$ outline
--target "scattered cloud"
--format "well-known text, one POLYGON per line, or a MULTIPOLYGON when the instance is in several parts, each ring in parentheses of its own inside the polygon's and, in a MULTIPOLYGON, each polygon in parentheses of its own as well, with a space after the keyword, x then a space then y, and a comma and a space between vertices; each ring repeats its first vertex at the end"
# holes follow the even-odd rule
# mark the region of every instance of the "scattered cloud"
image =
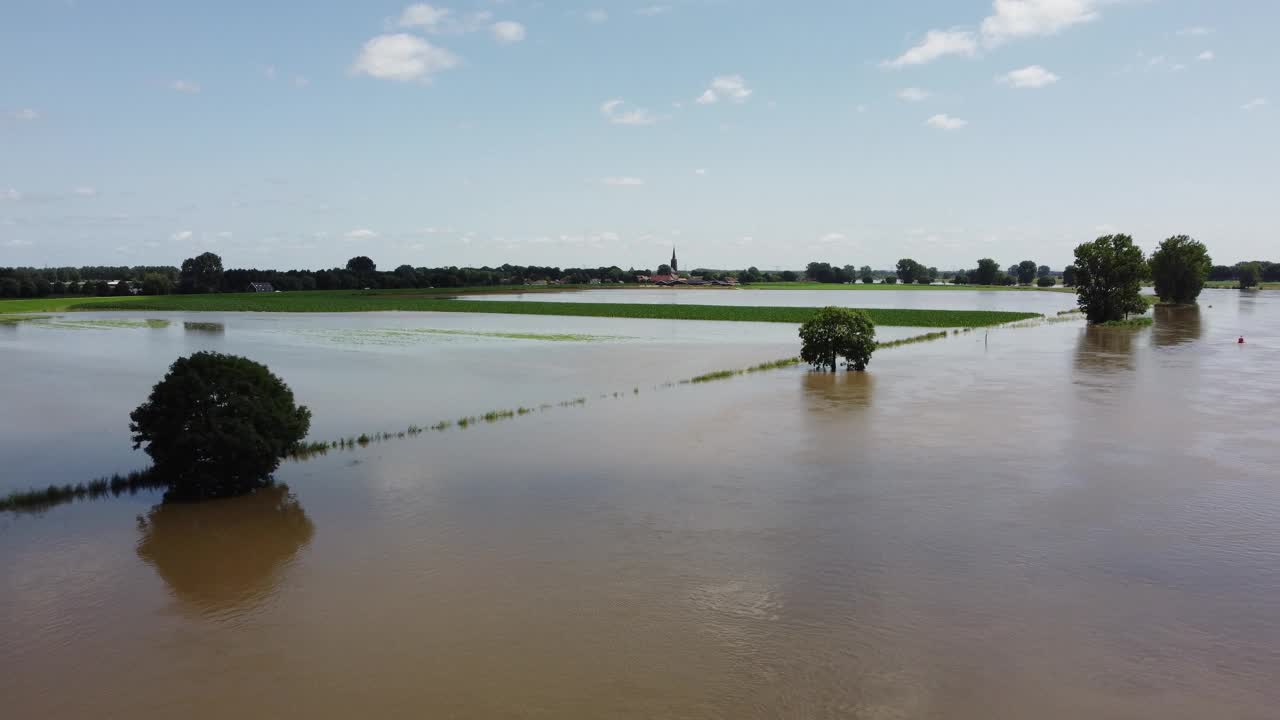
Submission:
POLYGON ((636 14, 643 16, 651 17, 661 15, 670 12, 672 6, 666 5, 649 5, 635 10, 636 14))
POLYGON ((823 234, 817 241, 822 244, 832 244, 844 242, 848 238, 844 233, 834 232, 823 234))
POLYGON ((993 0, 993 14, 982 20, 981 31, 984 44, 993 47, 1011 39, 1033 36, 1053 35, 1073 26, 1094 21, 1100 17, 1097 7, 1102 0, 993 0))
POLYGON ((1215 59, 1215 52, 1207 50, 1202 52, 1197 56, 1197 60, 1205 62, 1211 61, 1215 59))
POLYGON ((22 199, 23 194, 11 187, 6 189, 0 189, 0 202, 16 202, 22 199))
POLYGON ((611 99, 601 105, 600 112, 609 122, 620 125, 637 126, 651 125, 657 122, 658 118, 644 108, 625 109, 625 102, 621 99, 611 99))
POLYGON ((437 8, 427 3, 419 3, 406 6, 397 24, 403 28, 421 28, 429 32, 440 28, 450 16, 451 11, 444 8, 437 8))
POLYGON ((620 187, 628 187, 641 186, 645 184, 644 180, 640 178, 627 176, 614 176, 601 179, 601 183, 607 186, 620 187))
POLYGON ((865 104, 860 104, 856 106, 855 111, 860 114, 863 114, 869 111, 869 106, 865 104))
POLYGON ((1206 36, 1214 32, 1211 28, 1200 26, 1194 26, 1192 27, 1184 28, 1177 31, 1177 36, 1190 37, 1197 37, 1206 36))
POLYGON ((368 240, 378 237, 378 233, 370 229, 365 228, 361 228, 346 232, 343 237, 347 240, 352 241, 368 240))
POLYGON ((607 21, 609 17, 607 11, 600 9, 594 9, 586 12, 585 17, 589 22, 597 24, 603 23, 607 21))
POLYGON ((919 88, 909 87, 898 91, 897 96, 899 99, 910 102, 920 102, 925 100, 930 97, 930 93, 919 88))
POLYGON ((525 39, 526 35, 526 29, 522 24, 512 21, 501 21, 491 25, 491 31, 495 40, 501 44, 512 44, 517 43, 525 39))
POLYGON ((705 168, 698 168, 694 170, 694 175, 704 176, 708 174, 708 170, 705 168))
POLYGON ((264 77, 269 80, 275 80, 277 76, 277 70, 275 66, 271 65, 268 65, 263 68, 262 72, 264 77))
POLYGON ((992 13, 982 20, 977 32, 960 28, 929 30, 920 42, 896 58, 882 62, 880 66, 892 69, 925 64, 949 55, 974 56, 981 47, 994 48, 1010 40, 1028 37, 1053 35, 1071 27, 1096 20, 1101 16, 1098 7, 1106 0, 993 0, 992 13))
POLYGON ((73 194, 80 197, 90 198, 95 197, 99 194, 96 188, 89 186, 82 186, 74 189, 73 194))
POLYGON ((171 236, 171 240, 179 242, 191 240, 194 234, 192 230, 182 230, 173 233, 171 236))
POLYGON ((999 82, 1014 88, 1023 89, 1039 89, 1058 82, 1059 76, 1038 65, 1034 65, 1012 71, 998 78, 999 82))
POLYGON ((937 114, 924 121, 927 125, 938 129, 947 130, 956 130, 964 127, 969 123, 965 120, 952 117, 946 114, 937 114))
POLYGON ((30 122, 38 120, 42 117, 39 112, 31 108, 22 108, 6 113, 13 120, 30 122))
POLYGON ((1250 111, 1264 106, 1268 104, 1268 100, 1263 97, 1258 97, 1253 99, 1241 106, 1242 110, 1250 111))
POLYGON ((747 101, 754 91, 747 86, 744 78, 740 75, 729 75, 715 77, 706 91, 694 101, 700 104, 714 104, 723 99, 733 103, 743 103, 747 101))
POLYGON ((445 49, 437 47, 419 37, 404 33, 377 36, 366 42, 350 70, 354 74, 399 81, 419 80, 428 83, 434 74, 456 67, 460 61, 457 56, 445 49))
POLYGON ((195 82, 187 80, 175 80, 168 86, 174 91, 186 94, 198 94, 201 90, 201 86, 195 82))
POLYGON ((978 44, 976 37, 972 32, 961 30, 929 30, 922 41, 895 59, 882 62, 881 67, 895 69, 910 66, 925 64, 944 56, 954 54, 972 56, 977 52, 978 44))
POLYGON ((304 76, 299 75, 294 77, 293 82, 294 86, 300 88, 304 88, 310 86, 310 80, 304 76))

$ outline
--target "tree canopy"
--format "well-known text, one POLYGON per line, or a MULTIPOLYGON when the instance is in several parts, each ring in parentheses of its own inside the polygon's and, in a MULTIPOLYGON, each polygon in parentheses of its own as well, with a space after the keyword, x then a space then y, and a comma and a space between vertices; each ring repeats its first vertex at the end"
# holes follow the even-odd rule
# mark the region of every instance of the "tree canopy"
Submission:
POLYGON ((1258 263, 1241 263, 1237 268, 1240 289, 1246 289, 1259 286, 1261 275, 1260 267, 1258 263))
POLYGON ((1188 303, 1194 302, 1202 290, 1212 265, 1212 261, 1204 245, 1185 235, 1177 235, 1164 240, 1151 256, 1149 263, 1156 293, 1163 302, 1188 303))
POLYGON ((995 284, 996 276, 1000 269, 998 263, 993 259, 989 258, 979 259, 976 270, 969 274, 969 280, 972 284, 985 285, 990 285, 995 284))
POLYGON ((1075 249, 1076 285, 1078 303, 1091 324, 1122 320, 1128 315, 1145 312, 1146 306, 1140 295, 1141 282, 1147 270, 1142 252, 1129 235, 1115 234, 1100 237, 1092 242, 1081 244, 1075 249))
POLYGON ((1016 267, 1016 273, 1011 270, 1010 275, 1015 275, 1019 284, 1025 285, 1029 285, 1036 279, 1038 266, 1033 260, 1023 260, 1016 267))
POLYGON ((206 252, 193 258, 186 259, 182 264, 180 276, 180 284, 184 292, 191 293, 210 293, 217 292, 222 288, 223 272, 222 258, 211 252, 206 252))
POLYGON ((919 263, 913 259, 907 258, 903 258, 898 261, 896 267, 897 276, 903 283, 908 284, 915 283, 920 277, 927 277, 927 269, 919 263))
POLYGON ((305 437, 310 425, 310 410, 296 405, 291 389, 263 365, 241 357, 211 352, 200 352, 175 361, 163 379, 154 387, 148 399, 130 414, 134 448, 144 447, 155 463, 155 471, 169 483, 172 496, 182 499, 197 499, 244 494, 264 485, 279 464, 280 460, 305 437))
POLYGON ((876 346, 874 324, 863 310, 829 306, 821 309, 810 319, 801 325, 799 334, 802 341, 801 358, 819 370, 836 370, 839 358, 844 357, 846 367, 861 371, 865 369, 876 346))

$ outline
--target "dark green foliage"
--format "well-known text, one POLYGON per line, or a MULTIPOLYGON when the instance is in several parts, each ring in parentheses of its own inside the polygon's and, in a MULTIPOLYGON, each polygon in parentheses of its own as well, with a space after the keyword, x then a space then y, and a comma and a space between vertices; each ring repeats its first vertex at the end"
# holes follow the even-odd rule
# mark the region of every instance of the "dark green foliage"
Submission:
POLYGON ((670 265, 664 263, 659 265, 657 271, 656 275, 668 275, 672 274, 670 265))
POLYGON ((1194 302, 1202 290, 1213 263, 1204 245, 1185 235, 1177 235, 1164 240, 1150 258, 1149 265, 1156 293, 1163 302, 1186 303, 1194 302))
POLYGON ((1068 265, 1063 272, 1063 285, 1067 287, 1075 287, 1077 280, 1077 269, 1075 265, 1068 265))
POLYGON ((1078 303, 1091 324, 1122 320, 1129 315, 1145 312, 1146 306, 1140 294, 1141 282, 1146 272, 1146 264, 1142 252, 1128 235, 1118 234, 1103 236, 1092 242, 1079 245, 1075 250, 1078 303))
POLYGON ((910 284, 915 283, 918 279, 923 277, 927 278, 927 269, 913 259, 907 258, 903 258, 898 261, 896 267, 897 277, 905 284, 910 284))
POLYGON ((1050 267, 1046 265, 1042 265, 1037 268, 1037 277, 1039 278, 1048 277, 1052 275, 1052 271, 1050 267))
POLYGON ((141 289, 143 295, 169 295, 173 290, 173 283, 167 275, 156 273, 148 273, 143 277, 141 289))
POLYGON ((999 271, 999 266, 993 259, 989 258, 979 259, 977 269, 968 275, 970 284, 985 285, 991 285, 995 284, 996 275, 999 271))
POLYGON ((1259 263, 1242 263, 1238 265, 1236 271, 1239 281, 1239 288, 1243 290, 1259 286, 1261 275, 1259 263))
POLYGON ((1056 278, 1051 275, 1046 276, 1042 276, 1037 279, 1037 287, 1052 287, 1056 285, 1056 278))
POLYGON ((163 488, 168 484, 151 470, 131 472, 127 475, 114 475, 109 478, 101 478, 86 483, 58 485, 13 492, 4 497, 0 497, 0 511, 25 512, 42 512, 55 506, 81 499, 95 499, 109 495, 116 497, 126 493, 134 494, 142 490, 163 488))
POLYGON ((221 259, 217 254, 206 252, 194 258, 189 258, 183 262, 180 275, 180 283, 181 291, 185 293, 210 293, 217 292, 222 288, 223 274, 223 267, 221 259))
POLYGON ((864 371, 876 346, 874 324, 864 311, 830 306, 819 309, 815 315, 800 326, 799 333, 802 342, 801 359, 818 369, 836 371, 839 357, 844 357, 846 366, 858 371, 864 371))
POLYGON ((883 282, 890 285, 897 284, 898 278, 894 276, 885 277, 883 282))
MULTIPOLYGON (((1028 260, 1023 260, 1016 267, 1016 277, 1019 284, 1025 285, 1029 285, 1035 280, 1038 266, 1034 261, 1028 260)), ((1014 272, 1010 272, 1009 275, 1014 275, 1014 272)))
POLYGON ((372 275, 376 272, 376 265, 372 259, 366 256, 357 256, 348 260, 346 264, 346 269, 351 272, 362 278, 366 278, 372 275))
POLYGON ((144 445, 155 464, 155 472, 169 483, 174 498, 195 499, 243 494, 263 485, 289 451, 306 436, 310 421, 310 410, 296 405, 291 390, 263 365, 241 357, 209 352, 200 352, 174 362, 166 376, 155 386, 149 398, 130 415, 135 449, 144 445))
POLYGON ((861 280, 863 284, 874 284, 874 278, 870 273, 862 275, 861 280))

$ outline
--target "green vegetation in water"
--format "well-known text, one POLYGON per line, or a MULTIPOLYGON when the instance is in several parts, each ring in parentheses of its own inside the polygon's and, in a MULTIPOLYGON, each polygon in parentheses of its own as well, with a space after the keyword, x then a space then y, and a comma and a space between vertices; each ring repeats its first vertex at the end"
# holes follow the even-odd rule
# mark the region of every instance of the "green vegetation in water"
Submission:
POLYGON ((225 332, 225 325, 221 323, 207 322, 198 322, 184 321, 183 326, 186 331, 213 333, 221 333, 225 332))
POLYGON ((1138 328, 1151 326, 1154 322, 1153 318, 1148 316, 1142 316, 1119 320, 1115 320, 1097 324, 1099 327, 1116 328, 1138 328))
POLYGON ((58 485, 13 492, 0 499, 0 511, 23 512, 40 512, 58 505, 82 499, 95 499, 107 496, 117 497, 125 493, 134 494, 142 490, 160 489, 168 486, 168 482, 160 478, 151 470, 143 470, 94 480, 86 483, 58 485))
POLYGON ((454 337, 466 337, 488 339, 508 339, 550 342, 597 342, 627 339, 622 336, 614 336, 562 333, 500 332, 423 328, 379 328, 375 329, 314 330, 293 330, 294 333, 349 345, 408 345, 433 336, 454 337))
POLYGON ((43 315, 0 315, 0 326, 7 325, 16 325, 23 322, 40 321, 50 320, 51 316, 43 315))
POLYGON ((126 319, 73 319, 59 318, 57 319, 41 320, 38 324, 44 327, 59 329, 163 329, 170 326, 170 321, 162 319, 146 319, 142 320, 126 319))
MULTIPOLYGON (((691 320, 803 323, 817 312, 818 308, 792 307, 553 302, 531 302, 504 300, 480 301, 455 300, 420 294, 353 293, 349 291, 307 291, 285 293, 178 295, 123 298, 106 298, 83 307, 73 306, 66 309, 161 311, 284 312, 347 312, 406 311, 691 320)), ((878 326, 969 327, 989 326, 1038 316, 1039 313, 964 310, 886 309, 873 308, 864 310, 878 326)))

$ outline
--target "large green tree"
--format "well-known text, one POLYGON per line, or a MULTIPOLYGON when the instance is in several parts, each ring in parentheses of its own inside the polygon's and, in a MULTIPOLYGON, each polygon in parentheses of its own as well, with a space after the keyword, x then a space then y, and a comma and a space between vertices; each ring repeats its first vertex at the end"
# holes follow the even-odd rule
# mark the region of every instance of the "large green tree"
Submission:
POLYGON ((985 285, 991 285, 995 283, 996 276, 1000 269, 996 261, 990 258, 979 259, 976 270, 970 274, 969 280, 972 284, 985 285))
POLYGON ((923 275, 927 274, 927 269, 919 263, 913 259, 907 258, 903 258, 898 261, 896 267, 896 272, 899 279, 905 284, 910 284, 914 283, 923 275))
POLYGON ((1212 261, 1204 245, 1185 235, 1177 235, 1164 240, 1152 254, 1149 263, 1151 275, 1154 282, 1156 293, 1163 302, 1193 303, 1202 290, 1212 265, 1212 261))
POLYGON ((1025 285, 1029 285, 1035 280, 1038 266, 1033 260, 1023 260, 1016 267, 1016 273, 1011 272, 1010 275, 1015 275, 1019 284, 1025 285))
POLYGON ((180 279, 180 287, 184 293, 210 293, 217 292, 221 289, 223 277, 223 267, 221 257, 211 252, 206 252, 195 257, 184 260, 181 268, 180 279))
POLYGON ((1247 289, 1259 286, 1261 279, 1261 271, 1259 263, 1255 262, 1240 263, 1237 267, 1237 275, 1239 279, 1239 289, 1247 289))
POLYGON ((172 496, 183 499, 199 499, 244 494, 264 485, 281 461, 306 435, 310 422, 310 410, 296 405, 291 389, 264 366, 242 357, 209 352, 201 352, 176 360, 145 402, 130 414, 134 448, 144 447, 155 463, 155 472, 169 483, 172 496))
POLYGON ((1129 235, 1115 234, 1100 237, 1092 242, 1080 244, 1075 250, 1077 303, 1084 312, 1090 323, 1100 323, 1124 319, 1128 314, 1144 313, 1146 306, 1140 295, 1141 282, 1147 270, 1143 254, 1129 235))
POLYGON ((1075 286, 1077 278, 1077 269, 1075 265, 1068 265, 1063 272, 1063 284, 1068 287, 1072 287, 1075 286))
POLYGON ((854 309, 830 306, 822 308, 810 319, 801 325, 799 332, 802 342, 801 359, 820 370, 836 371, 839 357, 845 358, 845 366, 861 372, 865 369, 876 346, 874 324, 865 312, 854 309))

